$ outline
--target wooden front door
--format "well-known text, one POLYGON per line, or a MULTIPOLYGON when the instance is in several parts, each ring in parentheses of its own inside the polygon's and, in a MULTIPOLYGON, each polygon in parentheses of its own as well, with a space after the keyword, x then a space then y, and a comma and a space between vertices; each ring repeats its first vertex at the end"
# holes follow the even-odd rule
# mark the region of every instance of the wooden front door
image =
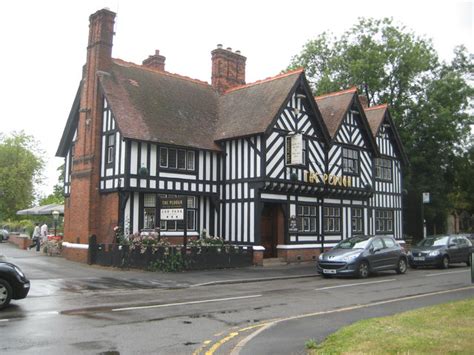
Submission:
POLYGON ((283 229, 281 225, 280 220, 282 221, 283 215, 280 205, 276 204, 265 204, 262 211, 260 226, 261 240, 262 245, 265 249, 264 254, 264 258, 270 258, 277 257, 277 247, 279 240, 283 235, 283 229))

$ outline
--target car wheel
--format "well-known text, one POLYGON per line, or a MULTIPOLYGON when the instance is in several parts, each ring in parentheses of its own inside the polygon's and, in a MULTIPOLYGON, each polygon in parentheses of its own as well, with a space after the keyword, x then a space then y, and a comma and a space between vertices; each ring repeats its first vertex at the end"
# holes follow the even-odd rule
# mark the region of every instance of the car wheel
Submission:
POLYGON ((361 261, 358 267, 358 274, 359 278, 367 278, 369 274, 369 264, 366 262, 368 261, 361 261))
POLYGON ((449 268, 449 257, 446 255, 444 255, 441 261, 440 268, 445 269, 449 268))
POLYGON ((6 280, 0 279, 0 309, 2 309, 6 307, 10 302, 12 294, 12 289, 10 285, 6 280))
POLYGON ((397 274, 404 274, 407 270, 407 260, 406 262, 405 258, 401 257, 398 262, 398 264, 396 270, 397 274))

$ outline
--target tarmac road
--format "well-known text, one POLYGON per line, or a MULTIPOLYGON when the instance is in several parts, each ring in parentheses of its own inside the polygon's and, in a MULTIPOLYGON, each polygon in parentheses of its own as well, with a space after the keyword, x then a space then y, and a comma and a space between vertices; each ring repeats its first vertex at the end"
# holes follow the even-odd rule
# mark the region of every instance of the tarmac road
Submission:
POLYGON ((176 273, 157 273, 138 271, 124 271, 79 264, 58 258, 39 255, 32 251, 23 251, 2 242, 0 252, 24 269, 32 284, 31 293, 27 299, 13 302, 11 306, 0 313, 0 354, 63 354, 67 352, 73 354, 202 354, 206 353, 223 354, 235 353, 248 354, 283 354, 300 353, 304 348, 304 342, 311 338, 319 340, 342 325, 355 320, 380 314, 388 314, 429 304, 474 296, 469 268, 458 266, 445 270, 429 269, 410 271, 404 276, 389 272, 365 280, 349 279, 324 279, 314 276, 314 264, 306 264, 272 267, 176 273), (375 302, 387 302, 371 307, 364 306, 375 302), (420 296, 434 292, 439 293, 431 296, 420 296), (402 301, 394 301, 405 297, 412 297, 402 301), (344 312, 335 310, 348 309, 344 312))

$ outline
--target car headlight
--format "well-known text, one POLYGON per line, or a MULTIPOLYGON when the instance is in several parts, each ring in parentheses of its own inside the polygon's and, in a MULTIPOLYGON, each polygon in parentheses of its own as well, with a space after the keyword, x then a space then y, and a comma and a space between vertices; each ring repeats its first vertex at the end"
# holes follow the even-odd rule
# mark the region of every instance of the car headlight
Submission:
POLYGON ((25 275, 24 274, 18 267, 14 266, 14 270, 19 274, 21 278, 25 278, 25 275))
POLYGON ((408 251, 407 254, 408 256, 412 256, 412 252, 410 251, 408 251))
POLYGON ((321 255, 320 253, 318 260, 321 261, 323 260, 323 257, 324 253, 322 253, 321 255))
POLYGON ((429 254, 429 256, 436 256, 440 254, 440 251, 438 250, 433 250, 435 251, 431 251, 429 254))
POLYGON ((346 256, 342 258, 343 261, 348 262, 354 261, 359 255, 360 254, 351 254, 353 255, 346 256))

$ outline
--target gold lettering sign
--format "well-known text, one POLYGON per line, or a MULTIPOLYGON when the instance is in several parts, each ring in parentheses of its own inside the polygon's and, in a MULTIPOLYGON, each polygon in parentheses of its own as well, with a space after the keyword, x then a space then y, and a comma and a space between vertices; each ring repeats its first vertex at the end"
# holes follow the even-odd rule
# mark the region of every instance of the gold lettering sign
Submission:
POLYGON ((304 176, 304 181, 310 183, 319 183, 321 182, 328 185, 335 186, 352 187, 352 181, 350 176, 338 176, 324 173, 326 174, 317 173, 313 171, 305 171, 304 176))

